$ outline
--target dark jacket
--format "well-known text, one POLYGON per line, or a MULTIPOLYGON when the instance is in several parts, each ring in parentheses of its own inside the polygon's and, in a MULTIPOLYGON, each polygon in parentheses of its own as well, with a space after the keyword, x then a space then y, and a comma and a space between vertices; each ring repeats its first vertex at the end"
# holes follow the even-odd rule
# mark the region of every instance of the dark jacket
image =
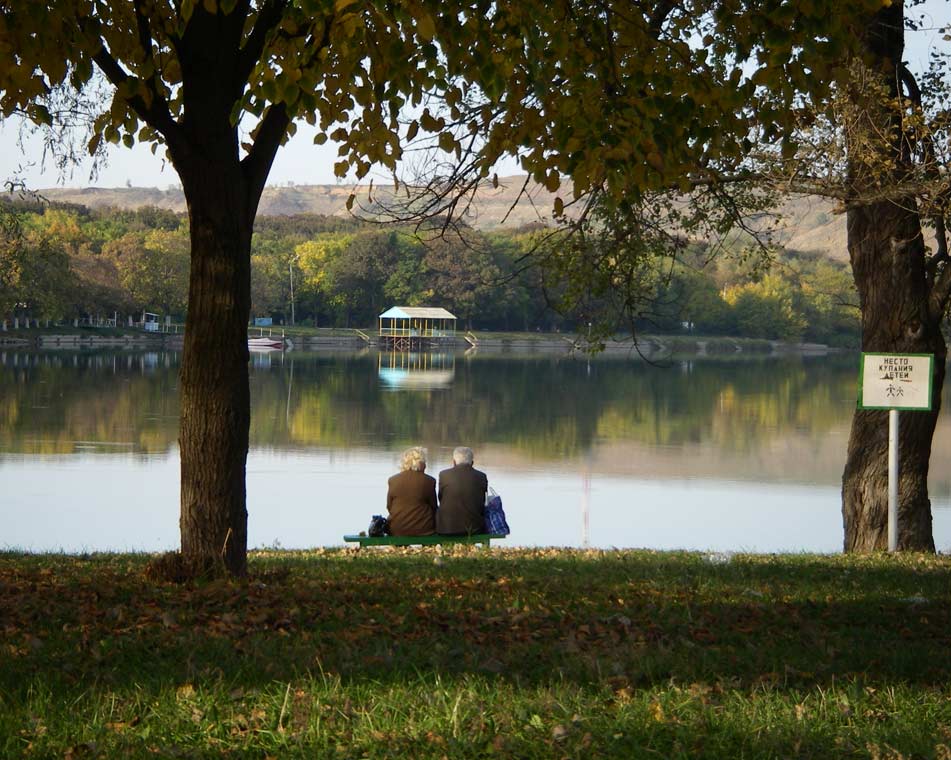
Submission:
POLYGON ((435 486, 436 482, 434 478, 419 471, 407 470, 391 477, 388 481, 387 508, 389 515, 390 533, 394 535, 415 536, 433 534, 435 527, 434 518, 437 506, 435 486))
POLYGON ((484 529, 484 507, 487 488, 487 478, 484 473, 467 464, 460 464, 439 473, 439 507, 436 517, 436 529, 438 533, 447 535, 458 534, 482 533, 484 529))

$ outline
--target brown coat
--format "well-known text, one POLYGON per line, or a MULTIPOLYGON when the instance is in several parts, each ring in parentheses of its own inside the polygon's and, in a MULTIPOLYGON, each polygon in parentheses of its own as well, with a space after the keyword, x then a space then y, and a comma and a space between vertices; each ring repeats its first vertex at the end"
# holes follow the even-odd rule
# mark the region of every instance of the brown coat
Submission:
POLYGON ((436 528, 438 533, 447 535, 462 534, 475 534, 484 532, 484 507, 487 488, 487 478, 485 474, 467 464, 460 464, 439 473, 439 508, 436 518, 436 528))
POLYGON ((437 504, 434 478, 419 471, 407 470, 391 477, 388 481, 387 508, 389 514, 390 532, 393 535, 416 536, 433 534, 435 530, 435 515, 437 504))

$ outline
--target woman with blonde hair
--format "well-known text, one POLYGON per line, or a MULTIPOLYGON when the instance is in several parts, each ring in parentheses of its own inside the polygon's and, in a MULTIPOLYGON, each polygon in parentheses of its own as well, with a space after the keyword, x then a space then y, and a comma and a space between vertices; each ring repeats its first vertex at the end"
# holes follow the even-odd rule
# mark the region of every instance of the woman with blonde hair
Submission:
POLYGON ((400 472, 388 479, 387 508, 389 515, 389 528, 391 535, 417 536, 434 534, 435 530, 435 516, 437 505, 435 479, 425 473, 427 452, 423 447, 415 446, 404 451, 401 457, 400 472))

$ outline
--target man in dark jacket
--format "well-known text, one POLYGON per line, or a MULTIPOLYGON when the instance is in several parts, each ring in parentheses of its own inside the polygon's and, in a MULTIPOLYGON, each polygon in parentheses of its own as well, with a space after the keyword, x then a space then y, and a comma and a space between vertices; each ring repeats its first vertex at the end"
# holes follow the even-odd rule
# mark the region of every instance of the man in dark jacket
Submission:
POLYGON ((484 529, 484 512, 485 498, 488 486, 486 474, 473 468, 473 451, 467 447, 457 447, 453 452, 453 467, 439 473, 438 499, 439 507, 436 516, 436 532, 445 535, 461 535, 482 533, 484 529))

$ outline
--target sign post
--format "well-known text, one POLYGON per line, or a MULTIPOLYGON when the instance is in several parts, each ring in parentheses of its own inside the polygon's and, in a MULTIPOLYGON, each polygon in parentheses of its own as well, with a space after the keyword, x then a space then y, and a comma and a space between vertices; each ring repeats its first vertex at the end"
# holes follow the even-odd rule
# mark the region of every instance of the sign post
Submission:
POLYGON ((899 410, 928 411, 932 406, 933 354, 897 354, 863 353, 860 375, 859 409, 889 409, 888 462, 888 551, 897 551, 898 537, 899 456, 899 410))
POLYGON ((888 551, 893 552, 897 551, 898 528, 898 497, 899 465, 899 411, 895 409, 889 409, 888 465, 888 551))

